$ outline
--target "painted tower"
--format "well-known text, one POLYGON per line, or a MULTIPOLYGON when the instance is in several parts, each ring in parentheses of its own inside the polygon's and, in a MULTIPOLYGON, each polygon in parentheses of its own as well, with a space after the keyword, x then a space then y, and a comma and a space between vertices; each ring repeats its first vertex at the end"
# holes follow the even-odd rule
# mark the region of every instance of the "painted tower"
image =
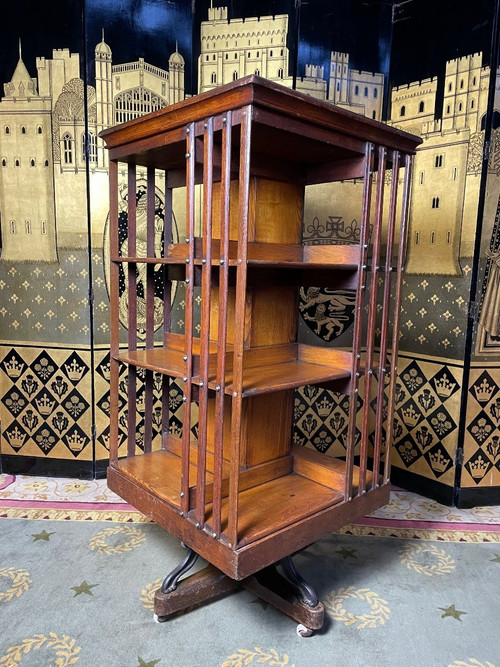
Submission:
POLYGON ((38 93, 36 79, 31 78, 23 61, 20 46, 18 62, 10 82, 4 84, 4 96, 0 102, 0 216, 2 235, 2 258, 6 260, 17 260, 26 256, 36 261, 57 261, 55 215, 53 191, 53 177, 51 99, 45 86, 38 93))
POLYGON ((228 11, 227 7, 210 7, 208 11, 208 20, 201 23, 201 47, 198 70, 199 93, 251 74, 257 74, 291 87, 291 79, 288 75, 288 65, 289 53, 286 44, 288 28, 288 14, 259 17, 228 19, 227 15, 228 11))
POLYGON ((394 88, 392 94, 391 124, 421 136, 424 140, 415 157, 410 219, 407 272, 421 272, 425 266, 425 273, 461 275, 460 258, 471 258, 473 253, 482 158, 483 131, 481 125, 487 106, 489 68, 481 66, 482 54, 478 53, 448 61, 443 86, 443 106, 441 118, 436 118, 437 79, 433 78, 394 88))
POLYGON ((372 119, 381 120, 384 90, 384 74, 351 69, 349 63, 349 54, 331 51, 328 93, 328 101, 372 119))

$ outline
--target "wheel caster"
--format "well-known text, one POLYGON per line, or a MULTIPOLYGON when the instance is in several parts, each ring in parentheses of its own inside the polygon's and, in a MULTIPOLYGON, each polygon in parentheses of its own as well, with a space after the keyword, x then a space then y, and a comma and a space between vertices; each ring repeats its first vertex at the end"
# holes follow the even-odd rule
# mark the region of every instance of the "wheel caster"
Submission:
POLYGON ((313 630, 299 623, 296 628, 296 630, 297 634, 301 637, 308 637, 312 635, 313 634, 313 630))
POLYGON ((153 615, 153 619, 155 623, 163 623, 167 621, 167 617, 163 616, 158 616, 155 612, 153 615))

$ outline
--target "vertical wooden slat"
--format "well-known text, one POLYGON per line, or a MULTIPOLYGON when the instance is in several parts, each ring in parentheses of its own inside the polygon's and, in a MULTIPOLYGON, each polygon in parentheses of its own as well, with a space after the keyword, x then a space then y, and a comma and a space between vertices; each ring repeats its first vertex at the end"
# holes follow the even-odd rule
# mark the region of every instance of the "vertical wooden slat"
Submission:
MULTIPOLYGON (((171 331, 171 313, 172 283, 168 274, 168 264, 162 265, 163 285, 163 341, 167 340, 165 335, 171 331)), ((173 241, 173 218, 172 195, 172 189, 166 186, 165 192, 164 218, 162 247, 162 257, 166 256, 168 246, 173 241)), ((170 426, 170 391, 172 382, 168 375, 164 374, 162 378, 162 448, 165 448, 170 426)), ((165 184, 167 181, 167 173, 165 173, 165 184)))
MULTIPOLYGON (((400 156, 398 151, 392 151, 392 173, 388 215, 386 251, 384 271, 385 277, 383 292, 380 343, 380 351, 378 369, 377 405, 374 439, 373 466, 373 488, 377 488, 379 484, 381 449, 381 444, 383 431, 385 394, 386 361, 388 350, 388 342, 391 304, 392 260, 395 233, 396 211, 400 156)), ((392 428, 388 423, 386 428, 392 428)))
MULTIPOLYGON (((119 363, 116 358, 119 352, 119 264, 111 259, 110 266, 110 329, 111 333, 110 340, 110 397, 115 397, 110 400, 110 463, 115 464, 118 458, 118 435, 119 403, 117 399, 119 391, 119 363)), ((119 258, 118 223, 118 163, 110 160, 109 168, 110 209, 109 213, 110 233, 110 258, 119 258)))
POLYGON ((250 160, 252 107, 248 106, 242 110, 240 149, 239 182, 238 224, 237 272, 235 302, 235 327, 233 361, 233 391, 231 425, 230 468, 228 510, 228 534, 229 544, 235 549, 238 542, 238 506, 242 401, 244 333, 247 273, 249 193, 250 177, 250 160))
MULTIPOLYGON (((137 348, 137 264, 133 260, 128 263, 127 281, 128 295, 128 349, 134 352, 137 348)), ((134 164, 128 164, 128 188, 127 192, 128 212, 128 255, 131 259, 136 257, 136 169, 134 164)), ((128 370, 128 439, 127 456, 134 456, 136 447, 136 411, 137 389, 137 374, 135 366, 129 365, 128 370)))
POLYGON ((352 353, 353 357, 351 375, 351 385, 349 403, 349 416, 346 443, 346 469, 344 495, 345 500, 352 500, 352 483, 358 401, 363 319, 363 311, 367 272, 367 263, 370 217, 372 182, 373 160, 374 151, 372 143, 367 143, 365 152, 363 186, 360 237, 360 259, 358 267, 358 287, 356 297, 352 353))
POLYGON ((212 527, 214 534, 218 539, 221 533, 221 498, 223 453, 225 378, 227 339, 227 328, 229 261, 230 207, 231 165, 231 148, 232 114, 229 110, 223 119, 222 140, 221 208, 220 233, 219 280, 218 301, 217 361, 216 390, 214 426, 214 460, 213 483, 212 527))
POLYGON ((192 369, 193 337, 193 310, 194 288, 194 256, 195 200, 195 124, 191 122, 186 131, 186 247, 185 312, 184 320, 185 324, 185 350, 185 374, 183 378, 183 400, 184 404, 183 417, 181 467, 181 509, 185 516, 190 510, 189 500, 190 498, 189 489, 190 447, 191 419, 192 369))
POLYGON ((205 124, 204 141, 203 174, 203 208, 202 231, 202 283, 201 287, 200 360, 200 381, 198 431, 197 481, 196 492, 196 520, 202 529, 205 524, 206 481, 207 416, 208 412, 208 372, 210 336, 211 277, 212 247, 212 199, 213 177, 213 118, 209 118, 205 124))
MULTIPOLYGON (((147 184, 146 233, 146 257, 155 257, 155 172, 154 167, 147 167, 147 184)), ((155 265, 151 263, 146 263, 146 292, 145 297, 146 319, 146 349, 154 348, 154 311, 155 305, 154 292, 155 286, 154 281, 155 265)), ((144 428, 144 453, 150 452, 152 448, 153 390, 153 370, 146 370, 145 385, 145 405, 144 428)))
MULTIPOLYGON (((393 422, 395 406, 395 391, 397 372, 397 360, 399 345, 399 334, 400 306, 394 308, 390 373, 390 380, 388 394, 387 426, 386 441, 386 455, 384 465, 384 483, 388 482, 390 469, 390 457, 393 435, 393 422)), ((409 205, 410 189, 413 161, 412 155, 405 155, 405 168, 399 244, 396 272, 394 303, 400 305, 403 279, 403 266, 406 252, 407 232, 407 224, 409 205)))
MULTIPOLYGON (((372 231, 372 250, 371 273, 367 322, 365 367, 363 391, 364 395, 364 403, 362 413, 362 420, 360 450, 359 481, 358 496, 366 492, 366 483, 368 448, 368 436, 370 425, 370 403, 374 364, 374 355, 376 320, 378 303, 377 296, 380 271, 379 267, 384 194, 386 157, 386 150, 383 146, 378 148, 377 193, 374 220, 372 231)), ((383 377, 378 380, 383 382, 383 377)))

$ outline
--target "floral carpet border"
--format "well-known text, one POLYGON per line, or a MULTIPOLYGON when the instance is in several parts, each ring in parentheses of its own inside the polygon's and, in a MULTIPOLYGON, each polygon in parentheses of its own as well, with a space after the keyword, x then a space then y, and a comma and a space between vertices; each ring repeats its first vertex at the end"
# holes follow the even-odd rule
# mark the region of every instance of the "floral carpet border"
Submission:
MULTIPOLYGON (((401 520, 381 520, 366 518, 354 524, 347 525, 337 531, 338 533, 357 536, 408 539, 416 539, 432 541, 475 543, 500 543, 500 525, 470 524, 458 524, 401 520)), ((128 504, 113 504, 109 503, 85 505, 78 507, 78 503, 53 503, 18 501, 4 501, 0 505, 0 519, 18 519, 64 521, 89 521, 123 523, 151 523, 150 519, 128 504)))

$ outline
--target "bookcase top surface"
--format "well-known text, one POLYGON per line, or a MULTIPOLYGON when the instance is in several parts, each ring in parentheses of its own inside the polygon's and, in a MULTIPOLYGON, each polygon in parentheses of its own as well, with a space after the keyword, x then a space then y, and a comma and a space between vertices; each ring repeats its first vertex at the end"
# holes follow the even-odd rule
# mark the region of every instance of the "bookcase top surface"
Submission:
POLYGON ((287 88, 256 75, 251 75, 192 97, 141 117, 105 130, 99 134, 105 140, 107 149, 122 149, 111 159, 123 156, 128 145, 132 154, 147 150, 148 139, 157 144, 159 136, 184 131, 186 126, 229 111, 239 111, 248 106, 252 107, 254 121, 266 124, 280 122, 275 131, 285 130, 292 141, 294 137, 303 142, 308 139, 308 128, 310 128, 312 143, 314 131, 330 132, 335 136, 358 142, 369 142, 406 153, 413 154, 421 139, 416 136, 336 106, 329 102, 318 100, 306 94, 287 88))

